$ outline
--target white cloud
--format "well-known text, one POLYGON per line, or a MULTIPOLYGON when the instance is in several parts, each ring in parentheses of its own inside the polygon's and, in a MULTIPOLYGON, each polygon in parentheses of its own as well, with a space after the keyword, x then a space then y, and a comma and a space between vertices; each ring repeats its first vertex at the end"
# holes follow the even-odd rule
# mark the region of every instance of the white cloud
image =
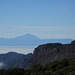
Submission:
POLYGON ((4 65, 1 61, 0 64, 0 70, 4 65))

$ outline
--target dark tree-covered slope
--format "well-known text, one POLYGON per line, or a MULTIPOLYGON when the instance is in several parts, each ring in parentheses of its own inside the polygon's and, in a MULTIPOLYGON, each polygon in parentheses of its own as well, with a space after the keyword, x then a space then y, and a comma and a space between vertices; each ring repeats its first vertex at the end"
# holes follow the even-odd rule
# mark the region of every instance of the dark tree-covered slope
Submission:
POLYGON ((16 68, 4 70, 2 70, 4 69, 0 70, 0 75, 75 75, 75 58, 72 58, 68 59, 64 59, 60 61, 55 61, 45 65, 46 66, 43 66, 39 64, 33 65, 34 66, 30 69, 26 69, 16 68))

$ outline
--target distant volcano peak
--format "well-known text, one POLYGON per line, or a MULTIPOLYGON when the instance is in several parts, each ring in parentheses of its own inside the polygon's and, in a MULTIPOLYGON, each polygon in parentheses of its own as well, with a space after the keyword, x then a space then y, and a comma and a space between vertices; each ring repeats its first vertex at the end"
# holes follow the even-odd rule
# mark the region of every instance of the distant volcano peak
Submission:
POLYGON ((28 33, 26 34, 25 34, 21 36, 16 37, 16 38, 23 39, 40 39, 36 36, 28 33))
MULTIPOLYGON (((24 36, 35 36, 36 37, 35 35, 28 33, 23 35, 24 36)), ((37 37, 37 38, 38 38, 39 37, 37 37)))
POLYGON ((28 34, 24 34, 27 35, 33 35, 29 33, 26 33, 28 34))

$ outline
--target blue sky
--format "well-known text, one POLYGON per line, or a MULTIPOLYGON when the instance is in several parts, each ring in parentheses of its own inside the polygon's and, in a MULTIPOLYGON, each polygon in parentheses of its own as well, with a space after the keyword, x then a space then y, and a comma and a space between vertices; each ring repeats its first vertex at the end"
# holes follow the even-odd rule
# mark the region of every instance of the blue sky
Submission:
POLYGON ((28 33, 38 36, 40 38, 52 38, 50 39, 55 38, 70 38, 75 39, 75 0, 0 0, 0 37, 11 38, 28 33))

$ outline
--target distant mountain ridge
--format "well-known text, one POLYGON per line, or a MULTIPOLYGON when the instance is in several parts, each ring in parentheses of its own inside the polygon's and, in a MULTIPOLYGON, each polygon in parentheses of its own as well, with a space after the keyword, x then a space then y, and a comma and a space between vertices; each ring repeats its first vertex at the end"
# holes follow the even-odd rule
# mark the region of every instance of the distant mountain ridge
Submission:
POLYGON ((26 55, 14 52, 9 52, 5 54, 0 54, 0 63, 4 64, 3 65, 1 68, 5 69, 10 68, 25 68, 29 60, 32 56, 32 53, 30 53, 26 55), (22 62, 23 60, 24 64, 22 62), (21 65, 20 66, 20 64, 21 64, 21 65))
POLYGON ((6 38, 0 38, 0 46, 35 46, 47 43, 58 43, 56 42, 60 43, 65 44, 72 42, 70 41, 73 41, 73 39, 41 39, 31 34, 24 34, 26 35, 19 36, 15 38, 8 38, 10 39, 6 38))

